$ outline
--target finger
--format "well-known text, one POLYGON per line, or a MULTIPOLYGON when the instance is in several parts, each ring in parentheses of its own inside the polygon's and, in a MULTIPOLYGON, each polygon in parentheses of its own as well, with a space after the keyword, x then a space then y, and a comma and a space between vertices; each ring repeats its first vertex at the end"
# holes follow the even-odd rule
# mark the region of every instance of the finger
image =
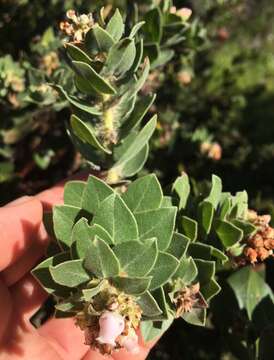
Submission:
POLYGON ((0 208, 0 271, 11 265, 22 256, 25 252, 33 243, 36 238, 42 219, 42 207, 40 201, 32 197, 24 202, 23 202, 0 208))
POLYGON ((82 359, 88 351, 88 347, 84 343, 84 334, 75 324, 74 319, 69 318, 67 319, 52 319, 48 321, 42 326, 38 329, 38 333, 45 338, 58 353, 65 359, 69 360, 82 359))
POLYGON ((16 283, 37 264, 38 260, 41 259, 45 252, 46 247, 48 243, 47 239, 37 236, 37 242, 33 243, 30 248, 25 251, 24 256, 20 257, 17 261, 2 271, 1 275, 3 280, 8 287, 16 283))
POLYGON ((4 335, 9 323, 12 311, 12 304, 10 294, 7 288, 0 278, 0 319, 1 317, 0 326, 0 343, 1 345, 1 341, 4 337, 4 335))
MULTIPOLYGON (((90 349, 82 359, 83 360, 113 360, 113 358, 109 356, 104 356, 99 353, 99 352, 91 350, 90 349)), ((125 358, 124 360, 126 360, 125 358)))
POLYGON ((32 275, 28 274, 16 284, 10 288, 11 298, 12 296, 14 306, 19 317, 21 322, 23 322, 29 329, 33 327, 28 320, 34 315, 44 302, 48 296, 48 295, 42 288, 35 278, 32 275))

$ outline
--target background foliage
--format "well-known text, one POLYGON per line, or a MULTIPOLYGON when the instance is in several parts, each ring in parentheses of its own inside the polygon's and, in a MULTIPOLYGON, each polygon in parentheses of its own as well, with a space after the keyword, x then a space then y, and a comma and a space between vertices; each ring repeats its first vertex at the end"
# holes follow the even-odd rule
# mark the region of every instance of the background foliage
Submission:
MULTIPOLYGON (((273 26, 274 4, 266 0, 261 0, 260 5, 254 0, 218 0, 196 1, 174 1, 178 7, 189 6, 193 11, 193 21, 197 21, 198 35, 190 42, 181 47, 179 54, 163 70, 156 68, 150 77, 148 86, 143 92, 157 91, 157 98, 152 110, 160 115, 156 131, 152 143, 152 150, 144 172, 156 172, 163 185, 167 185, 183 171, 198 181, 209 180, 212 172, 222 177, 224 190, 234 192, 244 189, 248 191, 252 208, 273 213, 274 108, 274 43, 273 26)), ((70 113, 67 103, 58 99, 52 89, 42 84, 62 80, 64 87, 70 88, 70 71, 58 50, 61 42, 58 32, 58 24, 64 17, 66 9, 74 8, 81 12, 87 12, 100 5, 110 4, 124 9, 130 5, 129 1, 89 1, 70 0, 65 2, 58 0, 45 1, 31 0, 3 0, 0 6, 0 39, 2 45, 0 51, 0 191, 2 204, 22 194, 32 194, 53 184, 60 179, 78 170, 82 165, 81 157, 76 153, 66 134, 65 123, 70 113)), ((264 320, 273 321, 270 314, 267 320, 257 309, 257 321, 250 321, 245 313, 240 311, 230 287, 222 283, 224 291, 215 299, 206 329, 193 327, 180 320, 172 327, 151 355, 151 359, 252 359, 257 333, 263 326, 264 320), (242 341, 247 341, 249 354, 242 345, 242 341), (228 307, 223 311, 224 301, 228 307)), ((262 271, 273 289, 273 272, 268 262, 262 271)), ((138 1, 142 10, 154 1, 138 1)), ((265 337, 266 341, 273 332, 270 328, 265 337)), ((274 359, 269 351, 263 358, 274 359)), ((225 281, 226 273, 220 276, 219 282, 225 281)))

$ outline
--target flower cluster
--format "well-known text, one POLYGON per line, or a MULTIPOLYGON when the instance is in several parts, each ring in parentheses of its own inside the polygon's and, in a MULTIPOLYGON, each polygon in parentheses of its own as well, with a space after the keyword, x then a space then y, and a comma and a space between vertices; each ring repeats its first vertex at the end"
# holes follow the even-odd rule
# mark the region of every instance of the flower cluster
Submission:
POLYGON ((68 10, 66 14, 68 21, 62 21, 60 24, 60 30, 62 31, 75 42, 82 42, 84 39, 85 35, 90 29, 94 24, 94 22, 93 17, 91 13, 87 14, 82 14, 78 16, 74 10, 68 10))
POLYGON ((105 281, 105 285, 99 293, 88 302, 85 303, 83 310, 79 311, 76 317, 76 325, 80 327, 85 332, 85 342, 93 348, 98 350, 103 354, 111 354, 113 350, 124 347, 129 352, 134 353, 138 353, 138 338, 136 331, 140 324, 142 312, 140 307, 136 303, 132 297, 118 290, 107 281, 105 281))

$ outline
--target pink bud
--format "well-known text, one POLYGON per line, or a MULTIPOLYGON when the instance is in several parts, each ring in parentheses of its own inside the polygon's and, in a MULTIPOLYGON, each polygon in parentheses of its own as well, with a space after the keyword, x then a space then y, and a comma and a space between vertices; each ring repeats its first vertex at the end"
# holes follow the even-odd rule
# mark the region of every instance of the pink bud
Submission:
POLYGON ((125 336, 121 342, 121 344, 129 353, 136 354, 139 352, 138 337, 134 330, 129 333, 129 335, 125 336))
POLYGON ((190 18, 192 14, 192 10, 188 8, 180 8, 182 9, 178 10, 176 14, 181 17, 184 21, 186 21, 190 18))
POLYGON ((125 325, 123 317, 117 313, 108 311, 105 311, 101 316, 99 320, 100 331, 99 332, 99 336, 96 340, 102 344, 108 344, 112 346, 116 345, 115 341, 118 336, 124 331, 125 325))

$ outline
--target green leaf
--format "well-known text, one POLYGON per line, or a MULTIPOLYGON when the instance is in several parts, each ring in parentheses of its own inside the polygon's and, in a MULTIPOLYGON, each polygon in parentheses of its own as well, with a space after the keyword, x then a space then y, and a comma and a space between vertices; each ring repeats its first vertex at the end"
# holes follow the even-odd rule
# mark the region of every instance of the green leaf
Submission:
POLYGON ((97 225, 90 226, 86 218, 82 218, 75 224, 72 230, 72 254, 74 258, 84 258, 87 250, 92 242, 95 238, 96 235, 107 243, 111 245, 112 241, 110 236, 101 226, 97 225))
POLYGON ((156 127, 157 121, 157 117, 155 114, 150 120, 143 128, 136 137, 135 139, 126 151, 115 165, 115 167, 123 167, 123 164, 127 162, 139 153, 147 143, 151 137, 156 127))
POLYGON ((185 209, 190 192, 190 187, 188 175, 184 174, 183 175, 177 178, 172 187, 172 192, 175 192, 177 195, 179 199, 179 203, 178 206, 179 210, 184 209, 185 209))
POLYGON ((148 57, 146 57, 144 61, 144 64, 142 72, 140 76, 134 84, 130 88, 127 92, 127 95, 129 98, 137 94, 141 89, 145 83, 149 74, 150 66, 150 62, 148 57))
POLYGON ((55 89, 72 105, 76 108, 88 113, 88 114, 95 115, 100 115, 103 113, 100 111, 95 107, 87 105, 87 102, 80 100, 68 95, 68 94, 62 87, 58 85, 53 85, 55 86, 51 86, 55 89))
POLYGON ((208 261, 199 259, 195 259, 195 263, 198 269, 198 275, 200 284, 203 285, 208 283, 214 275, 215 273, 215 262, 211 261, 208 261))
POLYGON ((80 310, 78 309, 77 308, 74 303, 67 301, 69 302, 61 302, 55 305, 55 309, 62 312, 69 312, 76 313, 80 310))
POLYGON ((99 52, 108 52, 111 47, 112 46, 113 46, 115 41, 108 31, 105 30, 97 24, 96 24, 86 33, 85 38, 85 46, 88 52, 92 53, 90 54, 95 54, 99 52))
POLYGON ((173 57, 174 57, 175 53, 175 51, 170 49, 161 49, 159 54, 157 58, 153 62, 151 66, 152 69, 154 69, 158 67, 162 66, 170 62, 173 57))
POLYGON ((222 188, 222 182, 220 178, 218 176, 214 175, 212 177, 212 185, 211 190, 209 195, 205 200, 205 201, 210 202, 213 206, 216 211, 219 202, 221 198, 222 188))
POLYGON ((136 213, 148 210, 151 210, 159 208, 162 201, 163 195, 162 191, 161 186, 157 178, 154 174, 151 174, 140 178, 136 180, 130 184, 127 190, 122 196, 123 199, 129 208, 133 213, 136 213))
POLYGON ((98 285, 91 288, 83 289, 82 291, 85 301, 89 302, 94 296, 95 296, 103 289, 105 285, 105 281, 100 281, 98 285))
POLYGON ((228 248, 232 246, 242 240, 243 236, 243 232, 242 230, 231 223, 224 220, 216 220, 215 229, 216 232, 222 243, 225 248, 228 248))
POLYGON ((211 203, 207 201, 204 201, 200 203, 198 207, 198 222, 201 227, 206 234, 209 234, 211 227, 214 215, 214 207, 211 203))
POLYGON ((143 57, 144 50, 143 39, 141 39, 136 45, 136 55, 132 66, 130 70, 129 69, 129 73, 135 73, 138 69, 142 61, 143 57))
POLYGON ((182 226, 186 236, 191 239, 192 242, 196 241, 198 233, 198 223, 194 220, 186 216, 182 216, 182 226))
POLYGON ((180 263, 178 268, 174 276, 173 275, 174 279, 180 278, 183 282, 183 283, 187 285, 192 283, 195 279, 198 273, 198 270, 196 265, 192 257, 187 257, 189 258, 184 258, 180 260, 180 263))
POLYGON ((244 234, 244 237, 247 237, 252 235, 257 231, 257 227, 250 223, 246 221, 242 221, 237 219, 235 219, 230 222, 234 224, 234 225, 242 230, 244 234))
POLYGON ((119 262, 117 258, 112 250, 109 245, 102 240, 96 236, 94 242, 90 244, 89 248, 88 248, 85 256, 84 265, 86 269, 95 275, 100 278, 106 278, 118 275, 120 271, 120 267, 119 262))
POLYGON ((205 326, 206 318, 206 309, 196 308, 192 308, 192 309, 190 312, 184 313, 181 317, 187 322, 192 325, 199 326, 205 326))
POLYGON ((82 208, 92 214, 95 214, 98 210, 102 201, 106 199, 106 198, 114 193, 113 189, 103 181, 97 177, 90 175, 87 182, 85 190, 82 196, 82 208))
POLYGON ((77 220, 79 218, 81 209, 77 207, 68 205, 60 205, 54 206, 53 213, 53 224, 55 235, 58 241, 62 247, 70 247, 71 243, 71 234, 72 228, 74 224, 77 220))
POLYGON ((101 226, 109 233, 115 244, 134 240, 138 238, 138 230, 136 221, 133 215, 119 195, 115 194, 112 194, 102 202, 98 212, 95 215, 92 222, 93 224, 97 224, 101 226))
POLYGON ((173 256, 164 252, 159 252, 157 260, 155 265, 150 274, 152 276, 152 280, 150 285, 150 289, 153 290, 158 288, 165 284, 168 280, 170 280, 172 276, 175 272, 179 264, 179 261, 173 256))
POLYGON ((119 167, 119 173, 121 178, 131 177, 138 173, 143 167, 145 163, 147 160, 149 152, 149 147, 147 143, 136 155, 123 163, 122 167, 119 167))
POLYGON ((158 338, 169 328, 173 321, 173 318, 172 318, 165 321, 158 322, 148 321, 142 321, 140 326, 141 330, 142 336, 145 342, 148 342, 154 340, 158 338))
POLYGON ((87 64, 83 62, 77 61, 72 61, 77 73, 83 78, 84 78, 89 86, 94 90, 100 94, 108 94, 113 95, 117 92, 116 91, 111 85, 90 66, 87 64))
POLYGON ((175 224, 175 220, 177 208, 175 207, 168 208, 162 208, 140 212, 136 213, 135 216, 138 226, 140 236, 139 240, 143 241, 148 238, 156 237, 158 240, 158 246, 160 250, 165 250, 169 246, 175 224))
POLYGON ((229 213, 231 209, 231 198, 229 197, 225 197, 222 201, 219 213, 220 213, 219 216, 220 220, 226 220, 226 218, 229 213))
POLYGON ((114 14, 109 21, 106 27, 106 31, 111 35, 115 42, 119 41, 121 38, 124 32, 125 28, 122 17, 119 10, 117 8, 114 14))
MULTIPOLYGON (((160 287, 153 291, 152 290, 152 294, 155 299, 157 302, 162 312, 162 313, 159 317, 159 314, 157 317, 162 320, 167 320, 169 317, 169 310, 165 294, 163 287, 160 287)), ((154 319, 155 321, 155 316, 154 319)))
POLYGON ((62 263, 56 266, 50 266, 50 272, 52 277, 55 282, 61 285, 73 288, 78 286, 90 280, 90 275, 86 271, 83 266, 83 260, 71 260, 62 263))
POLYGON ((110 50, 103 71, 107 74, 111 73, 117 75, 115 76, 120 76, 126 73, 132 66, 135 59, 136 53, 136 49, 135 45, 134 40, 128 38, 124 38, 118 43, 114 45, 110 50))
POLYGON ((50 294, 61 297, 65 297, 69 296, 71 289, 60 285, 56 283, 53 279, 48 267, 57 265, 67 260, 70 260, 70 252, 63 252, 65 253, 60 253, 47 259, 43 261, 38 265, 31 271, 32 274, 38 281, 46 291, 50 294))
POLYGON ((238 302, 240 309, 246 309, 250 320, 252 319, 252 315, 256 307, 266 296, 270 296, 273 302, 273 296, 271 288, 267 285, 264 279, 259 272, 251 267, 245 267, 235 272, 228 278, 228 282, 234 292, 238 302))
POLYGON ((139 22, 133 26, 130 33, 129 38, 132 38, 133 39, 137 33, 145 23, 145 21, 140 21, 142 22, 139 22))
POLYGON ((147 275, 151 270, 155 264, 158 252, 156 239, 149 239, 142 243, 135 241, 131 241, 119 244, 113 248, 113 250, 119 261, 121 266, 122 271, 129 276, 135 276, 139 277, 147 275))
POLYGON ((164 196, 161 203, 161 207, 163 208, 172 207, 173 205, 172 201, 172 197, 168 196, 164 196))
POLYGON ((162 20, 162 16, 160 11, 158 7, 153 8, 153 9, 146 13, 144 18, 145 24, 143 28, 143 30, 145 34, 146 42, 155 42, 160 43, 162 36, 162 29, 163 25, 162 20))
POLYGON ((148 291, 141 295, 141 296, 137 301, 142 310, 142 314, 145 316, 149 317, 153 317, 162 314, 162 311, 159 306, 157 302, 150 292, 148 291))
POLYGON ((112 283, 119 289, 130 295, 141 295, 147 291, 149 287, 151 281, 151 277, 141 277, 143 278, 137 277, 114 277, 116 278, 112 278, 112 283))
POLYGON ((143 119, 149 109, 155 100, 156 96, 157 95, 149 95, 141 98, 137 103, 134 108, 134 110, 126 122, 125 122, 120 131, 120 137, 123 138, 127 136, 131 131, 137 128, 143 119))
POLYGON ((183 235, 178 233, 174 232, 169 246, 166 252, 172 255, 178 259, 179 261, 184 256, 188 248, 190 241, 190 239, 183 235))
POLYGON ((81 208, 82 202, 82 196, 85 189, 86 183, 83 181, 70 181, 65 184, 64 191, 64 204, 66 205, 70 205, 75 206, 81 208))
POLYGON ((77 46, 71 43, 66 43, 66 49, 72 59, 72 60, 85 62, 86 63, 92 66, 93 62, 91 58, 82 50, 77 46))
POLYGON ((102 145, 100 143, 96 137, 94 131, 94 130, 90 124, 86 123, 76 116, 72 115, 70 120, 70 124, 73 131, 78 138, 85 143, 87 143, 92 146, 108 154, 112 153, 102 145))
POLYGON ((209 283, 204 285, 203 285, 202 289, 202 293, 204 297, 207 302, 212 298, 218 294, 221 290, 221 288, 217 282, 213 279, 211 279, 209 283))
POLYGON ((231 211, 231 217, 241 218, 245 219, 248 208, 248 195, 246 191, 241 191, 243 192, 237 192, 235 197, 233 197, 232 202, 233 207, 231 211))

